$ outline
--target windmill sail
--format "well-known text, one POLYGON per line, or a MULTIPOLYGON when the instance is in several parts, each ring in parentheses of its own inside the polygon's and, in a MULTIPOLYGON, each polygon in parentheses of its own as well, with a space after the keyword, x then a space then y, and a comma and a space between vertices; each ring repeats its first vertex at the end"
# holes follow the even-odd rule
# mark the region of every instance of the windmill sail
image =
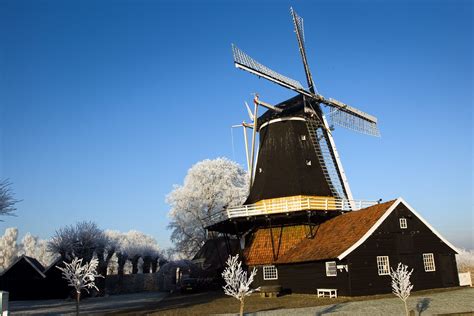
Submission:
POLYGON ((310 92, 315 93, 315 89, 314 84, 312 77, 307 60, 305 47, 304 44, 304 32, 303 19, 297 15, 293 8, 290 8, 290 10, 295 28, 295 31, 298 42, 299 48, 301 55, 308 84, 308 88, 310 92))
POLYGON ((289 78, 274 71, 260 63, 245 53, 236 46, 232 45, 234 61, 236 67, 247 71, 271 81, 285 87, 296 91, 303 90, 303 87, 299 81, 289 78))

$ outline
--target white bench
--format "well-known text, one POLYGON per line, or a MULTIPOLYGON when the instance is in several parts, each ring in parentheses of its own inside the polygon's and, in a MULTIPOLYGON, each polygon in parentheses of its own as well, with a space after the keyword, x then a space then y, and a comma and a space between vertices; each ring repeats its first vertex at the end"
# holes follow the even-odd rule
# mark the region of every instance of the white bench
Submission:
POLYGON ((329 296, 331 298, 337 298, 337 289, 317 289, 317 296, 320 297, 324 297, 329 296))

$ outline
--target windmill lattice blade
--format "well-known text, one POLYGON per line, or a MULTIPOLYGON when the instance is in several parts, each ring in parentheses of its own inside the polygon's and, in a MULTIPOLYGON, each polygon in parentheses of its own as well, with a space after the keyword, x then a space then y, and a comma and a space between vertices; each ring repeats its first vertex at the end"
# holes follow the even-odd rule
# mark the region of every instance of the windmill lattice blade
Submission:
POLYGON ((316 91, 312 77, 307 60, 306 52, 304 42, 304 34, 303 19, 299 16, 297 14, 291 7, 290 10, 294 25, 299 48, 302 59, 303 64, 307 80, 308 87, 310 92, 315 93, 316 91))
POLYGON ((302 18, 295 12, 291 6, 290 11, 291 12, 293 19, 293 21, 295 25, 295 27, 297 27, 303 43, 304 43, 305 39, 304 32, 304 23, 303 18, 302 18))
POLYGON ((329 114, 331 122, 338 125, 361 133, 373 136, 380 137, 380 133, 377 126, 377 122, 372 122, 341 109, 335 108, 331 108, 330 114, 329 114))
POLYGON ((232 45, 233 54, 234 60, 236 67, 250 72, 258 76, 263 77, 269 80, 278 84, 296 91, 299 90, 304 90, 303 87, 299 81, 292 79, 280 74, 261 64, 252 58, 234 45, 232 45))

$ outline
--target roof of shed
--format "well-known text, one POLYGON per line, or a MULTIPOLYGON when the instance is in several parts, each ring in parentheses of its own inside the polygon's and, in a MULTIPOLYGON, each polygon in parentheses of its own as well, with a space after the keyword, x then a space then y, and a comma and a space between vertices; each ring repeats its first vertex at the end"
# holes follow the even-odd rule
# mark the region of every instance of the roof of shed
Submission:
POLYGON ((312 227, 305 225, 260 229, 256 232, 252 241, 245 254, 247 265, 253 265, 279 263, 288 263, 313 261, 336 258, 348 250, 366 235, 370 230, 397 201, 393 200, 379 204, 357 211, 349 212, 331 219, 317 226, 312 227), (273 237, 273 248, 272 245, 272 235, 273 237), (275 254, 272 253, 275 248, 275 254))
POLYGON ((40 262, 34 258, 24 255, 23 255, 19 257, 14 262, 1 273, 2 277, 4 275, 16 265, 21 261, 23 261, 23 260, 29 264, 40 276, 44 278, 46 276, 43 272, 44 268, 40 262))

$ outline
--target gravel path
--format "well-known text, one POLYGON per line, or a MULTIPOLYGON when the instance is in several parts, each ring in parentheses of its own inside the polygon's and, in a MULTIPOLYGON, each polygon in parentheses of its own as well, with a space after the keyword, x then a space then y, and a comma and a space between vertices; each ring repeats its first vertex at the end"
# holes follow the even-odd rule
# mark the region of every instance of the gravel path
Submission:
MULTIPOLYGON (((377 315, 405 315, 403 302, 397 298, 382 299, 365 301, 350 302, 338 304, 306 308, 288 309, 284 309, 252 313, 245 314, 248 316, 280 316, 293 315, 304 316, 309 315, 314 316, 330 314, 335 316, 344 315, 358 316, 377 315)), ((474 288, 466 288, 458 290, 431 294, 424 296, 416 296, 409 298, 407 302, 409 310, 415 310, 417 316, 422 316, 453 313, 474 312, 474 288)), ((234 314, 225 314, 228 315, 236 315, 234 314)))

